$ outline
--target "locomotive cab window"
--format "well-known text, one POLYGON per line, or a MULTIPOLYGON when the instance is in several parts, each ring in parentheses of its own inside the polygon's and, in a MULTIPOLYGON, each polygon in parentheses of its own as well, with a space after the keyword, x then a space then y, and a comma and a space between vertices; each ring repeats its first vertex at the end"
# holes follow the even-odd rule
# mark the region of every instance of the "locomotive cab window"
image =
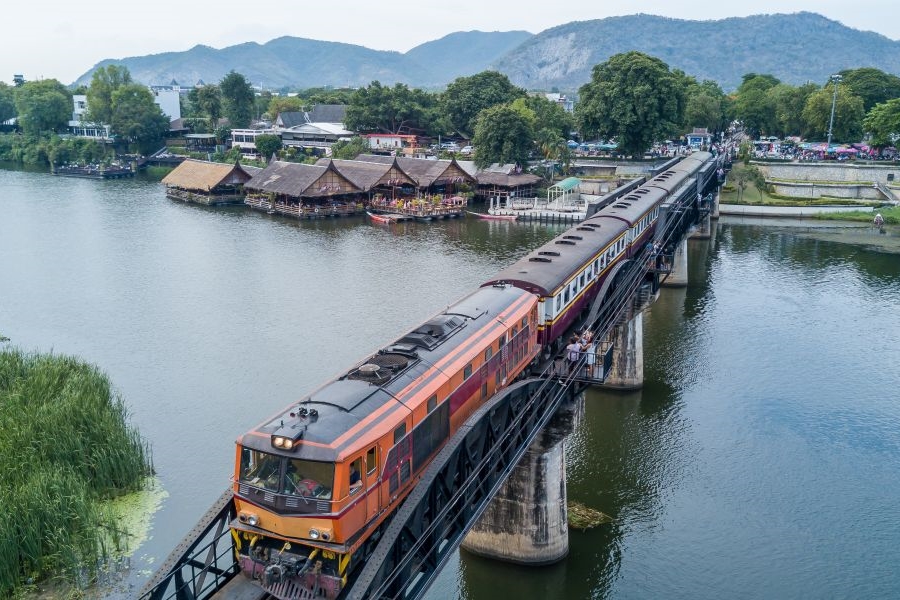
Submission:
POLYGON ((472 364, 470 363, 464 368, 463 377, 464 375, 464 380, 468 379, 472 374, 472 364))
POLYGON ((255 487, 281 494, 327 499, 331 499, 334 476, 334 463, 296 459, 290 459, 259 451, 243 448, 241 453, 240 482, 255 487))
POLYGON ((397 427, 394 431, 394 444, 397 444, 406 434, 406 424, 404 423, 397 427))
POLYGON ((368 450, 366 456, 366 472, 369 476, 376 470, 377 466, 377 456, 376 447, 373 447, 368 450))
POLYGON ((355 494, 362 486, 361 472, 362 462, 362 458, 358 458, 351 462, 348 476, 349 482, 349 494, 355 494))
POLYGON ((433 395, 428 399, 427 404, 427 412, 430 413, 436 408, 437 404, 437 395, 433 395))

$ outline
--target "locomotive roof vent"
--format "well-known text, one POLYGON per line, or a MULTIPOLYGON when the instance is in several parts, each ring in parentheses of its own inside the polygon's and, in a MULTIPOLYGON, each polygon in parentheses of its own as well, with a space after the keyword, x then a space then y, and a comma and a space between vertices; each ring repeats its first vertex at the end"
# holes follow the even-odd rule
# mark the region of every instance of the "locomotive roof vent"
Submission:
POLYGON ((535 256, 537 257, 532 257, 528 258, 529 262, 536 262, 551 263, 552 261, 553 260, 544 256, 535 256))
POLYGON ((564 234, 563 239, 572 240, 583 240, 583 236, 569 235, 565 235, 564 234))
POLYGON ((420 326, 399 340, 401 344, 405 343, 431 350, 438 346, 438 345, 464 325, 464 321, 455 316, 445 315, 439 315, 420 326))
POLYGON ((559 240, 555 241, 555 244, 572 245, 576 245, 576 242, 573 241, 568 239, 561 239, 563 240, 559 240))
POLYGON ((385 383, 391 379, 398 373, 407 367, 410 362, 410 358, 400 354, 390 353, 379 353, 369 358, 367 362, 347 374, 347 379, 365 381, 370 383, 381 384, 385 383))
POLYGON ((594 231, 593 227, 584 226, 580 226, 576 228, 576 229, 580 231, 594 231))
POLYGON ((617 208, 629 208, 631 205, 628 203, 622 202, 620 202, 613 205, 613 206, 617 208))
POLYGON ((642 194, 640 195, 646 194, 650 191, 646 189, 639 189, 634 191, 635 194, 642 194))
POLYGON ((557 258, 561 254, 557 251, 540 251, 539 250, 538 255, 545 256, 556 256, 557 258))

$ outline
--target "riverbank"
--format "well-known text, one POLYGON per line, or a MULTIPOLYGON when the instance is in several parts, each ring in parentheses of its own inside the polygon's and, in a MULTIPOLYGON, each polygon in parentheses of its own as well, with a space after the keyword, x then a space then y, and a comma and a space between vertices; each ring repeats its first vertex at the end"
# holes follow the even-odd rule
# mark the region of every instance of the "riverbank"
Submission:
POLYGON ((0 503, 13 518, 0 520, 0 597, 14 597, 26 591, 34 591, 37 582, 84 585, 94 580, 99 564, 126 546, 124 530, 104 502, 139 488, 152 470, 149 448, 134 428, 128 425, 125 405, 105 374, 93 366, 65 355, 30 353, 14 348, 0 350, 0 470, 5 476, 0 492, 0 503))

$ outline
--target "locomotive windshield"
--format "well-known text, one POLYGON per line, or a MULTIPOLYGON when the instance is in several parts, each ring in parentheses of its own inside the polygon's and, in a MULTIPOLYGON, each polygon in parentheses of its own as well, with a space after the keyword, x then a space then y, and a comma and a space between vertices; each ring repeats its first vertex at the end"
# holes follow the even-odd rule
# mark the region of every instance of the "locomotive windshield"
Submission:
POLYGON ((240 482, 259 488, 285 495, 310 497, 331 500, 334 475, 334 464, 330 463, 287 458, 243 447, 241 454, 240 482))

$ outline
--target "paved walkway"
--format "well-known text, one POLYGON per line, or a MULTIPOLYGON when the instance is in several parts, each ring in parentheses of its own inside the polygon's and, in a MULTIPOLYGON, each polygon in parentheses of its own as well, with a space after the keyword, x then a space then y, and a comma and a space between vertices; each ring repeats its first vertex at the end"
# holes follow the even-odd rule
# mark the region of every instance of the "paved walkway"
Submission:
POLYGON ((873 207, 854 204, 839 206, 832 205, 826 206, 779 206, 757 205, 739 205, 719 204, 720 214, 725 215, 783 217, 802 217, 825 213, 829 213, 853 211, 874 211, 873 207))

